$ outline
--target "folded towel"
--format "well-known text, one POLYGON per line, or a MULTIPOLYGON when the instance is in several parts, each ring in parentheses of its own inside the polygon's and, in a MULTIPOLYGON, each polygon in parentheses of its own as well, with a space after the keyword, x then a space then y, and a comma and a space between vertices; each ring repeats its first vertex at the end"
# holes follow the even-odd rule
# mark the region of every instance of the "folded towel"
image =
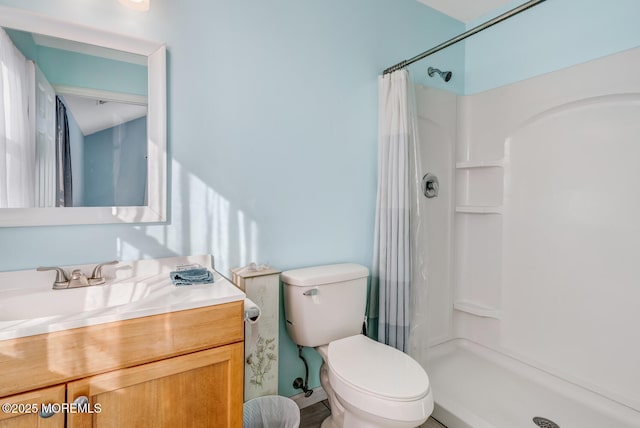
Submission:
POLYGON ((208 270, 204 268, 198 268, 194 269, 191 269, 175 271, 170 272, 170 277, 173 284, 177 286, 189 285, 207 283, 213 283, 214 281, 213 274, 208 270))

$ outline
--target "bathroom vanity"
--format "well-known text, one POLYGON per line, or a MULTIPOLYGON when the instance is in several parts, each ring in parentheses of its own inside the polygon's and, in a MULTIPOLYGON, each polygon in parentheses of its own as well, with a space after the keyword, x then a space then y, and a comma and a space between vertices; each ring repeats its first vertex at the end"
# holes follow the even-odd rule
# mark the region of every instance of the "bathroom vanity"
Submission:
MULTIPOLYGON (((217 273, 214 284, 174 287, 169 280, 166 270, 175 265, 175 259, 137 262, 123 269, 121 264, 108 274, 111 278, 133 273, 139 276, 128 279, 122 278, 110 286, 130 286, 133 297, 136 286, 146 291, 131 302, 97 309, 92 307, 82 318, 74 314, 50 314, 43 320, 8 320, 0 314, 0 338, 12 335, 17 337, 0 339, 0 405, 0 427, 168 427, 183 426, 240 427, 242 423, 244 330, 243 319, 243 293, 217 273), (51 331, 34 334, 45 325, 51 331), (87 325, 65 328, 79 322, 87 325), (149 275, 149 269, 159 273, 149 275)), ((0 273, 0 284, 7 285, 6 277, 19 273, 0 273)), ((52 275, 48 272, 24 271, 26 275, 52 275)), ((49 293, 67 293, 73 290, 53 290, 49 293)), ((2 289, 0 298, 10 292, 2 289)))

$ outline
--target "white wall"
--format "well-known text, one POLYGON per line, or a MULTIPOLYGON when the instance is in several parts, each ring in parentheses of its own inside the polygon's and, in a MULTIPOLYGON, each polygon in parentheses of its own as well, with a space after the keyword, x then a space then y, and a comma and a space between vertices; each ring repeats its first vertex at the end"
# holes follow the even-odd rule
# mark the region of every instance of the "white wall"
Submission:
POLYGON ((419 193, 420 224, 419 239, 426 244, 422 248, 421 256, 425 262, 426 283, 415 284, 418 287, 428 287, 425 305, 417 305, 417 313, 413 321, 426 324, 426 329, 422 330, 428 339, 423 345, 432 344, 448 339, 451 335, 451 309, 452 301, 451 284, 453 187, 453 173, 454 151, 456 139, 456 125, 457 95, 443 90, 422 86, 416 86, 416 100, 418 120, 418 129, 421 143, 418 151, 421 169, 418 174, 420 180, 427 173, 435 174, 439 178, 440 192, 438 197, 430 199, 424 197, 419 193))
MULTIPOLYGON (((450 285, 454 324, 448 329, 440 305, 446 304, 446 289, 439 280, 430 283, 429 323, 433 323, 432 336, 463 337, 496 349, 640 411, 640 344, 636 331, 640 321, 639 251, 640 233, 640 199, 636 188, 640 180, 640 79, 640 49, 635 49, 473 95, 458 98, 457 123, 447 130, 423 125, 421 131, 426 152, 438 152, 438 135, 457 133, 454 198, 456 205, 453 224, 453 273, 450 285)), ((424 123, 433 122, 439 98, 424 97, 422 111, 430 112, 424 123)), ((425 245, 431 249, 446 247, 450 241, 442 235, 432 235, 425 245)), ((437 261, 430 271, 442 270, 437 261)))

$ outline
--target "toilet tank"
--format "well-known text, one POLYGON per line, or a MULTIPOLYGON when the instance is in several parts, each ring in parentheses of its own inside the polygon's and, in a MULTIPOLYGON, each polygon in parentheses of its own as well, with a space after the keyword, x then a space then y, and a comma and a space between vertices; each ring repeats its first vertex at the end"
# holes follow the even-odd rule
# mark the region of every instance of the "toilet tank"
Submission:
POLYGON ((286 271, 281 274, 283 285, 286 326, 289 336, 298 345, 313 347, 327 344, 335 340, 355 335, 361 332, 365 315, 368 269, 358 264, 347 263, 306 268, 286 271))

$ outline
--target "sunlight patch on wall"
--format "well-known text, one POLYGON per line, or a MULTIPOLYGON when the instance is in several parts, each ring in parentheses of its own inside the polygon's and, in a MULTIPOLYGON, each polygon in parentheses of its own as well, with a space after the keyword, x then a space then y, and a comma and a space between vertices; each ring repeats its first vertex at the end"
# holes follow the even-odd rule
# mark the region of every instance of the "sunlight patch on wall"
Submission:
POLYGON ((212 254, 214 258, 215 268, 226 276, 232 267, 230 263, 239 263, 245 265, 253 261, 258 262, 259 228, 255 220, 249 217, 226 197, 217 192, 199 177, 185 170, 179 162, 173 160, 171 168, 173 180, 171 204, 172 217, 169 219, 174 227, 166 228, 161 225, 137 226, 131 233, 119 236, 117 240, 117 258, 121 260, 132 260, 156 257, 159 250, 169 256, 204 254, 212 254))

